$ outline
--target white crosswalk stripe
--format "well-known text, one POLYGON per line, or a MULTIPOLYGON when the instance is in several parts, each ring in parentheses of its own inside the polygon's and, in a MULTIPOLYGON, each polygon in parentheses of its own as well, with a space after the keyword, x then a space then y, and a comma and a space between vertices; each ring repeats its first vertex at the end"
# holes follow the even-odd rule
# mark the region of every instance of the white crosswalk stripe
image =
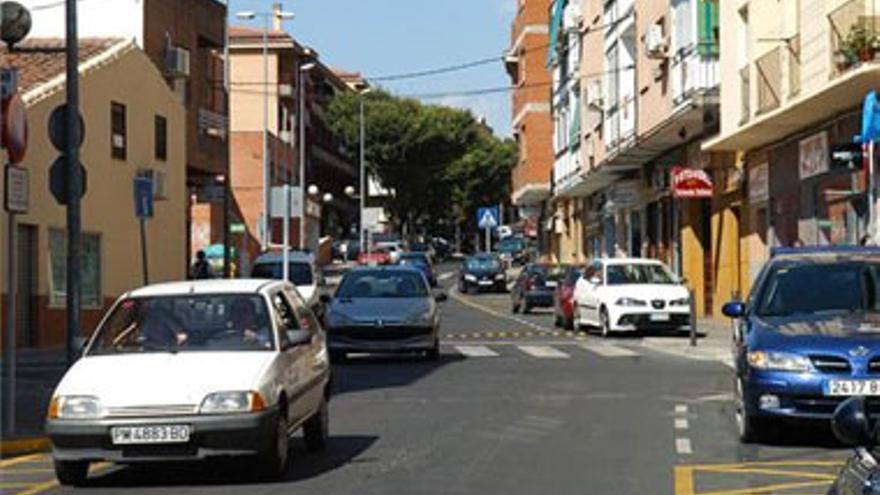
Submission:
POLYGON ((484 346, 454 346, 455 349, 461 354, 467 357, 496 357, 500 355, 488 347, 484 346))
POLYGON ((523 352, 537 358, 543 358, 560 359, 569 358, 570 355, 555 348, 550 346, 538 345, 521 345, 516 347, 523 352))
POLYGON ((641 355, 633 350, 611 344, 603 343, 585 343, 578 346, 586 350, 597 354, 604 357, 635 357, 641 355))

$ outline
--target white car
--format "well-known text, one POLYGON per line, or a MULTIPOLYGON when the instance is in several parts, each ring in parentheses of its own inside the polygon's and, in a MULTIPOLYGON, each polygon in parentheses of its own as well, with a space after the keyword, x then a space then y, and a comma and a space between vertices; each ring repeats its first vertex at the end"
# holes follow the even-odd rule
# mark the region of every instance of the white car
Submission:
POLYGON ((286 282, 243 279, 169 283, 149 286, 129 292, 118 299, 86 344, 82 357, 67 372, 52 395, 45 428, 50 440, 57 478, 63 485, 81 485, 86 479, 90 462, 100 461, 127 463, 200 460, 212 458, 252 457, 254 470, 268 478, 277 478, 287 469, 289 436, 301 426, 310 451, 325 447, 329 423, 330 370, 325 333, 292 285, 286 282))
MULTIPOLYGON (((308 307, 320 316, 322 311, 320 301, 320 293, 323 282, 323 277, 321 271, 317 266, 313 255, 299 251, 291 251, 288 256, 289 276, 289 281, 295 285, 296 289, 305 301, 308 307)), ((283 254, 278 252, 263 253, 255 259, 251 274, 252 278, 283 279, 283 254)))
POLYGON ((377 242, 375 246, 378 249, 387 250, 390 256, 391 264, 398 264, 404 251, 402 244, 400 242, 392 241, 388 241, 384 242, 377 242))
POLYGON ((690 325, 690 296, 688 290, 674 274, 660 261, 648 259, 600 259, 590 264, 576 284, 574 295, 574 323, 576 328, 591 327, 599 328, 603 336, 619 331, 636 331, 644 329, 683 329, 690 325))

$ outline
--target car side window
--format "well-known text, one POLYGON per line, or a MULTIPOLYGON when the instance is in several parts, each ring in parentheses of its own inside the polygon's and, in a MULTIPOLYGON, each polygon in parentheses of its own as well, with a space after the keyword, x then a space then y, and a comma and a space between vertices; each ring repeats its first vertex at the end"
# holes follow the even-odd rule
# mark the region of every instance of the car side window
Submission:
POLYGON ((594 267, 595 272, 593 276, 599 280, 598 285, 603 285, 605 281, 605 276, 603 266, 601 263, 594 263, 593 267, 594 267))
POLYGON ((296 330, 300 329, 299 321, 293 308, 281 291, 272 294, 272 302, 275 312, 276 323, 283 333, 289 330, 296 330))
POLYGON ((285 296, 292 307, 298 323, 298 329, 306 330, 313 334, 317 333, 321 328, 313 312, 307 306, 300 296, 292 288, 288 287, 284 291, 285 296))

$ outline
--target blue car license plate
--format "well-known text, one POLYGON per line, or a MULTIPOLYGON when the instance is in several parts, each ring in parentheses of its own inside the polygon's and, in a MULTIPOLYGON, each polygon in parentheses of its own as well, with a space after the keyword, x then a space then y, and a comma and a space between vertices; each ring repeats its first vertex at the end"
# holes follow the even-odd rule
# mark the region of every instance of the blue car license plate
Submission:
POLYGON ((880 396, 880 379, 855 380, 853 379, 832 379, 825 382, 823 392, 825 396, 839 396, 843 397, 854 396, 880 396))

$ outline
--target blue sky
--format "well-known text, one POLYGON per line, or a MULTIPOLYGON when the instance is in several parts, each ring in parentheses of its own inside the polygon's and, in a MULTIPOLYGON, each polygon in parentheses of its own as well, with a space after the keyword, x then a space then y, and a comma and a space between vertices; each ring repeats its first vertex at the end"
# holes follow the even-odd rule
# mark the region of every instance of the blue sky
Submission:
MULTIPOLYGON (((299 41, 316 49, 324 63, 372 76, 379 76, 452 65, 502 54, 509 43, 510 24, 513 20, 517 0, 282 0, 285 10, 296 12, 295 20, 285 23, 286 30, 299 41)), ((388 89, 401 94, 435 93, 504 86, 511 84, 499 59, 499 62, 448 74, 412 80, 383 83, 388 89)), ((485 115, 497 134, 510 135, 510 94, 506 92, 479 96, 452 96, 429 100, 429 102, 469 108, 477 115, 485 115)), ((272 0, 230 0, 232 12, 271 9, 272 0)))

